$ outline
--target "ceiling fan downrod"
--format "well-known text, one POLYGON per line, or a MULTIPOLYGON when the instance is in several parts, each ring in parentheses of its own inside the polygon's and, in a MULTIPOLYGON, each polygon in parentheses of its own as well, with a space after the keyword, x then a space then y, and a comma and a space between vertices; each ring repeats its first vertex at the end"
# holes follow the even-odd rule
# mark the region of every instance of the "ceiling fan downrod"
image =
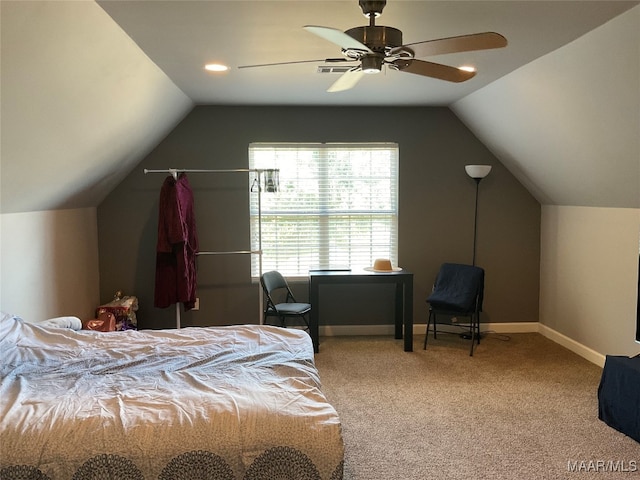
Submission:
POLYGON ((369 26, 354 27, 344 32, 359 42, 366 46, 375 53, 385 55, 392 48, 398 47, 402 45, 402 32, 398 29, 391 27, 375 25, 375 18, 381 15, 382 11, 386 4, 386 1, 370 0, 359 0, 359 4, 365 17, 369 18, 369 26))

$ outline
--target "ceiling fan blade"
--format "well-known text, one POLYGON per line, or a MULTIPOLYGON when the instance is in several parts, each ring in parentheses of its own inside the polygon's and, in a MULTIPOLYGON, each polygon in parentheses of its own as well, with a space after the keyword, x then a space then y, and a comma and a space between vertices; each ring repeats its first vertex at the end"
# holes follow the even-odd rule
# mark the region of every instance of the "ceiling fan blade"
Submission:
POLYGON ((397 50, 407 47, 413 51, 416 58, 445 54, 471 51, 500 48, 507 46, 507 39, 500 34, 493 32, 480 33, 444 38, 405 45, 391 50, 392 55, 396 49, 397 50))
POLYGON ((473 77, 476 73, 463 70, 449 66, 415 59, 411 60, 406 60, 402 59, 391 62, 401 71, 438 79, 458 83, 468 80, 473 77))
POLYGON ((288 65, 297 64, 312 63, 323 62, 327 63, 331 63, 352 62, 356 60, 352 59, 349 59, 345 57, 341 57, 337 58, 318 59, 312 60, 292 61, 272 63, 263 64, 247 65, 238 66, 239 69, 250 68, 271 66, 288 65))
POLYGON ((343 49, 349 49, 360 50, 371 53, 373 52, 365 45, 340 30, 328 27, 308 25, 303 27, 306 30, 339 46, 343 49))
POLYGON ((337 81, 332 84, 326 92, 333 93, 343 91, 353 88, 361 79, 365 75, 360 67, 354 67, 354 68, 346 72, 339 77, 337 81))

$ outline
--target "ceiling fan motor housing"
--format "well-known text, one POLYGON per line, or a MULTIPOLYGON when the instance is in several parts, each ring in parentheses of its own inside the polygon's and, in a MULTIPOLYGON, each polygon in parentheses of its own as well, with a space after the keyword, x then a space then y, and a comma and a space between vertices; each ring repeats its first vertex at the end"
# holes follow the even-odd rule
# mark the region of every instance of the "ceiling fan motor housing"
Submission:
POLYGON ((373 25, 375 26, 367 26, 355 27, 348 30, 345 33, 356 40, 365 45, 374 52, 381 53, 385 53, 392 48, 402 46, 402 32, 396 28, 385 26, 373 25))
POLYGON ((382 11, 386 4, 386 0, 359 0, 359 4, 362 10, 364 15, 368 18, 372 16, 376 17, 381 15, 382 11))

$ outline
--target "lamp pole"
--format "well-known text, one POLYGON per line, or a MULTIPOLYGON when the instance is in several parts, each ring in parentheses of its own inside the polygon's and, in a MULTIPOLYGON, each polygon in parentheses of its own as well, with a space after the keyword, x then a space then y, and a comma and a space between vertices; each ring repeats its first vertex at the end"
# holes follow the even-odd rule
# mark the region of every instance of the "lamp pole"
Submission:
POLYGON ((476 259, 477 237, 477 227, 478 205, 478 200, 479 184, 482 178, 474 178, 475 184, 476 182, 475 200, 474 223, 473 247, 472 265, 475 266, 476 264, 476 259))
POLYGON ((473 248, 472 265, 476 266, 477 233, 478 200, 479 185, 481 180, 487 176, 491 170, 492 166, 488 165, 466 165, 465 168, 466 173, 475 181, 476 186, 475 197, 474 220, 473 248))

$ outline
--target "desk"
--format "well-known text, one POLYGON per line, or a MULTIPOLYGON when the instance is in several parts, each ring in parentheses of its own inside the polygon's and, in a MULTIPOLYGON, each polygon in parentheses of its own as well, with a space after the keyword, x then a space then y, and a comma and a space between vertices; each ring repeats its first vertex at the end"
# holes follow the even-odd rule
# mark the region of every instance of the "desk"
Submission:
POLYGON ((308 273, 310 277, 309 288, 309 296, 312 307, 310 315, 310 332, 315 352, 319 352, 319 321, 321 317, 322 301, 320 294, 320 285, 351 284, 377 284, 392 283, 396 285, 395 300, 395 339, 402 339, 404 326, 404 351, 413 352, 413 274, 405 270, 394 272, 374 272, 363 270, 351 271, 312 270, 308 273))

